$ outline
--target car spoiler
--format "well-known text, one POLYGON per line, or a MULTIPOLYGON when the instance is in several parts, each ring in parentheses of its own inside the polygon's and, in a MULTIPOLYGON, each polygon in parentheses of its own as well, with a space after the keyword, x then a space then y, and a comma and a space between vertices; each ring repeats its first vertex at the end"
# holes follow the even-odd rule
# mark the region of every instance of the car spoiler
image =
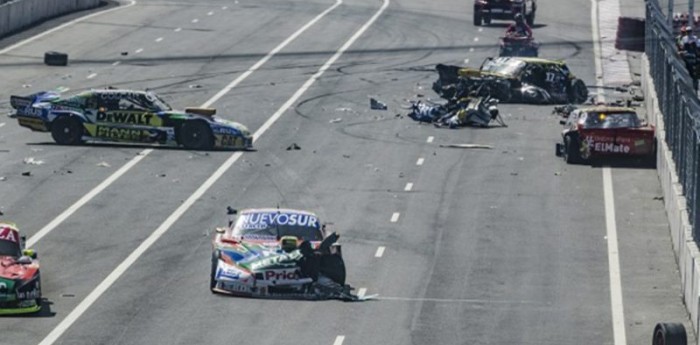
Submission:
POLYGON ((28 97, 14 96, 14 95, 10 97, 10 103, 13 109, 19 109, 27 107, 32 105, 33 103, 33 99, 28 97))
POLYGON ((12 95, 10 98, 10 103, 13 109, 20 109, 28 107, 37 102, 46 101, 56 99, 60 97, 59 93, 53 92, 41 92, 26 96, 20 96, 12 95))

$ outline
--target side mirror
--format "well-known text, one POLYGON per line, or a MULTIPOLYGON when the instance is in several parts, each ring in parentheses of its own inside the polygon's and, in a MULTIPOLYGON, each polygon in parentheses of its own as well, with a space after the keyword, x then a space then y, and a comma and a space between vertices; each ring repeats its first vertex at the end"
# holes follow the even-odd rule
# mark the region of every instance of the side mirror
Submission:
POLYGON ((231 207, 232 206, 227 206, 227 215, 235 215, 237 214, 237 210, 231 207))
POLYGON ((25 256, 29 257, 32 259, 37 259, 38 256, 36 252, 32 249, 25 249, 24 251, 23 249, 22 255, 25 256))

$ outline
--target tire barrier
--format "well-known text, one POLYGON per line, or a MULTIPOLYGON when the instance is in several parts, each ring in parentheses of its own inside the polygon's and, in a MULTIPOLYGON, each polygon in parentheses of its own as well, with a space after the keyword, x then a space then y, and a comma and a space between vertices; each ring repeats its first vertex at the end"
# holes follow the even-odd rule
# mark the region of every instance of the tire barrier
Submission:
POLYGON ((645 46, 645 18, 625 17, 618 17, 618 26, 615 44, 615 48, 621 50, 627 50, 640 52, 644 52, 645 46))
POLYGON ((94 8, 100 5, 101 0, 73 0, 69 1, 63 0, 16 0, 5 3, 0 2, 0 38, 54 17, 73 12, 94 8))
POLYGON ((687 334, 683 324, 677 323, 658 323, 654 329, 652 341, 652 345, 687 345, 687 334))

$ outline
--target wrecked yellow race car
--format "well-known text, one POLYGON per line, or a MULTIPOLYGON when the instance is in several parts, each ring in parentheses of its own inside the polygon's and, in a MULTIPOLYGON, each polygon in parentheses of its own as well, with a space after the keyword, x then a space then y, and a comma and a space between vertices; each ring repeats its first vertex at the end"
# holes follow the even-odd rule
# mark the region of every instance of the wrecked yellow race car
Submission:
POLYGON ((580 104, 586 101, 588 97, 588 88, 582 80, 575 77, 563 61, 520 57, 499 57, 486 59, 480 68, 464 67, 440 64, 435 67, 440 77, 433 85, 433 90, 442 97, 449 100, 470 95, 494 97, 503 103, 565 104, 566 103, 580 104))

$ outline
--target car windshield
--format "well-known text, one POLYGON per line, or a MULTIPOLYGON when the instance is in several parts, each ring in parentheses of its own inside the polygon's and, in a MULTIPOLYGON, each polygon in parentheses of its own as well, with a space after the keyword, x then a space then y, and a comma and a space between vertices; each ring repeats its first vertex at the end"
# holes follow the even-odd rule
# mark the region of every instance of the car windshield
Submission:
POLYGON ((8 256, 19 257, 21 254, 19 243, 6 240, 0 240, 0 256, 8 256))
POLYGON ((167 102, 157 95, 152 93, 148 93, 149 98, 152 102, 154 107, 159 111, 168 111, 172 110, 172 108, 167 102))
POLYGON ((499 74, 507 76, 515 76, 521 72, 526 65, 524 61, 513 59, 495 59, 486 62, 482 67, 482 71, 490 72, 499 74))
POLYGON ((600 128, 604 129, 615 128, 635 128, 640 126, 639 120, 636 114, 632 112, 610 113, 596 112, 588 113, 585 122, 585 128, 600 128))
POLYGON ((303 240, 318 241, 323 240, 323 235, 320 228, 319 222, 316 216, 305 213, 292 212, 286 211, 279 212, 273 211, 262 211, 258 212, 249 212, 241 214, 236 221, 233 231, 233 236, 239 236, 250 239, 261 239, 276 238, 279 236, 295 236, 303 240))

